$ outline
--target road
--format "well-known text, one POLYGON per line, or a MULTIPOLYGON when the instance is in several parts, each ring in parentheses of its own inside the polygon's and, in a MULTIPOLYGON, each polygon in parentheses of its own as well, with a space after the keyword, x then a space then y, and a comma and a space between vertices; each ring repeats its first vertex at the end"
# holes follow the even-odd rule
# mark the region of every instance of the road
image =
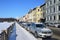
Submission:
MULTIPOLYGON (((41 40, 60 40, 60 28, 50 27, 49 27, 53 32, 52 38, 47 38, 41 40)), ((40 39, 42 38, 38 38, 38 40, 40 39)))
POLYGON ((60 40, 60 28, 53 27, 49 27, 53 32, 53 37, 59 40, 60 40))

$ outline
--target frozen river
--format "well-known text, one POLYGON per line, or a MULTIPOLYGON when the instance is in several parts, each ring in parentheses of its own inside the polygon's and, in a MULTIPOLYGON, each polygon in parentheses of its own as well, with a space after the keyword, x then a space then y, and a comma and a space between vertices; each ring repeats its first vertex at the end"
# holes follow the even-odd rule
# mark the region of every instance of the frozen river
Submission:
POLYGON ((13 31, 9 37, 9 40, 16 40, 16 26, 14 24, 14 28, 13 31))

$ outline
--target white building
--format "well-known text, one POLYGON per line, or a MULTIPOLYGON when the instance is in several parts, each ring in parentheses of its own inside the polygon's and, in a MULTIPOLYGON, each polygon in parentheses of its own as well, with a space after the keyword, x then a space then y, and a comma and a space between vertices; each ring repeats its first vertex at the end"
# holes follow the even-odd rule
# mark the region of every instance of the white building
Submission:
POLYGON ((60 23, 60 0, 46 0, 46 23, 51 24, 53 23, 54 24, 60 23))

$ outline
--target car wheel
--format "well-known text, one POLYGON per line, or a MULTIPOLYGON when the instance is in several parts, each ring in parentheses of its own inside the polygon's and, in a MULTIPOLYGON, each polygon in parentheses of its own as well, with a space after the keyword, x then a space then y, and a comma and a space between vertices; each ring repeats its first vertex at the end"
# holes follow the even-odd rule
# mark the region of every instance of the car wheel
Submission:
POLYGON ((37 39, 38 37, 38 35, 36 31, 34 34, 34 35, 37 39))
POLYGON ((60 28, 60 25, 58 25, 58 28, 60 28))

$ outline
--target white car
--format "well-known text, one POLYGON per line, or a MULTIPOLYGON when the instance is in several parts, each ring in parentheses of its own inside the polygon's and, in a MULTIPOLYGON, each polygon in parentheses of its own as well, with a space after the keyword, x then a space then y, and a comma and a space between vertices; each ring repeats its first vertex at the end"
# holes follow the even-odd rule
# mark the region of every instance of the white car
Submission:
POLYGON ((34 32, 35 37, 43 37, 41 38, 51 37, 53 33, 53 32, 42 23, 36 23, 35 25, 31 26, 30 30, 33 34, 34 32))
POLYGON ((56 29, 57 28, 60 28, 60 24, 55 24, 56 29))
POLYGON ((31 24, 29 23, 28 22, 25 26, 25 28, 28 32, 29 30, 29 28, 31 24))

